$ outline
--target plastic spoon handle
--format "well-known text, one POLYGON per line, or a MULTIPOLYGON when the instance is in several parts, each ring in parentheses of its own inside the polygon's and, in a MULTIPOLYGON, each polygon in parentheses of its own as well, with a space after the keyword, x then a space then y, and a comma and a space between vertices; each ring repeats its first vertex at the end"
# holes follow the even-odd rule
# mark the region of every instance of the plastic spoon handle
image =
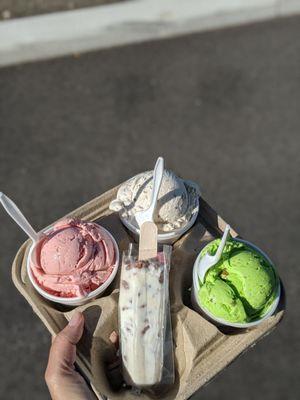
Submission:
POLYGON ((158 196, 163 176, 164 168, 164 159, 161 157, 159 157, 156 162, 153 174, 153 185, 151 202, 150 206, 148 210, 152 210, 151 211, 153 217, 154 210, 156 206, 158 196))
POLYGON ((7 212, 14 220, 25 232, 34 242, 38 241, 38 233, 34 230, 25 217, 19 209, 14 202, 1 192, 0 193, 0 200, 3 206, 7 212))
POLYGON ((230 226, 228 225, 226 225, 221 241, 218 248, 215 256, 217 260, 219 260, 223 252, 224 247, 226 243, 228 235, 229 235, 230 230, 230 226))

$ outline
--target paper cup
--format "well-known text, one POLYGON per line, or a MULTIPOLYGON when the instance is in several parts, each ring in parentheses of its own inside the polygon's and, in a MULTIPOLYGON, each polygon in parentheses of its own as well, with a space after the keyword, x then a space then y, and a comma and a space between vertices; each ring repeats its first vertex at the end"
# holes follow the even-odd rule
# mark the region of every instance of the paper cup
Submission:
MULTIPOLYGON (((48 300, 61 304, 69 306, 77 306, 82 305, 88 302, 97 297, 107 289, 114 279, 117 273, 119 266, 119 249, 117 243, 111 233, 101 226, 101 227, 108 235, 111 238, 115 248, 115 262, 113 266, 113 270, 111 274, 107 280, 95 290, 82 297, 61 297, 55 296, 42 289, 38 284, 33 275, 30 265, 30 261, 33 256, 33 252, 38 244, 33 243, 30 248, 27 259, 27 273, 29 277, 31 283, 40 295, 48 300)), ((53 228, 50 228, 44 231, 46 233, 50 232, 53 228)))
MULTIPOLYGON (((194 264, 193 271, 193 284, 191 296, 191 300, 194 310, 202 315, 212 322, 217 325, 233 327, 238 328, 250 328, 256 326, 269 317, 275 312, 278 306, 280 298, 281 292, 281 286, 279 281, 277 292, 274 301, 270 305, 268 309, 262 317, 254 321, 247 323, 236 323, 227 321, 221 318, 215 316, 202 306, 197 295, 199 290, 199 280, 197 274, 197 268, 199 261, 201 252, 200 252, 194 264)), ((234 238, 234 240, 245 244, 255 250, 259 253, 275 268, 272 262, 268 256, 261 250, 253 244, 245 240, 239 239, 234 238)))
MULTIPOLYGON (((162 233, 158 233, 158 242, 162 244, 172 244, 176 241, 193 226, 197 218, 199 210, 199 197, 197 197, 197 204, 195 212, 192 215, 190 219, 187 223, 187 224, 180 228, 169 232, 162 233)), ((136 240, 140 239, 139 238, 140 233, 140 229, 129 221, 129 220, 120 215, 120 218, 122 222, 126 227, 133 235, 136 240)))

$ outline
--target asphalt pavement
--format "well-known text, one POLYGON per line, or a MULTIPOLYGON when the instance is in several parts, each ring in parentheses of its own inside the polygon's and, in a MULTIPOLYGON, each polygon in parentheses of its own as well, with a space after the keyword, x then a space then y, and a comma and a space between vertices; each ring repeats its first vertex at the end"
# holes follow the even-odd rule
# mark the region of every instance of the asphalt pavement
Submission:
MULTIPOLYGON (((194 400, 235 399, 295 400, 300 392, 299 375, 300 366, 299 355, 299 250, 300 155, 300 17, 292 18, 101 51, 87 54, 0 69, 0 190, 12 197, 38 230, 134 174, 151 168, 159 154, 165 157, 166 166, 185 178, 199 182, 204 197, 243 237, 255 243, 269 254, 278 267, 287 292, 287 313, 280 326, 248 352, 240 357, 195 396, 194 400)), ((50 340, 49 334, 11 282, 10 269, 13 257, 26 237, 1 209, 0 212, 0 308, 1 312, 0 327, 0 398, 11 400, 22 399, 41 400, 50 398, 43 379, 50 340)))

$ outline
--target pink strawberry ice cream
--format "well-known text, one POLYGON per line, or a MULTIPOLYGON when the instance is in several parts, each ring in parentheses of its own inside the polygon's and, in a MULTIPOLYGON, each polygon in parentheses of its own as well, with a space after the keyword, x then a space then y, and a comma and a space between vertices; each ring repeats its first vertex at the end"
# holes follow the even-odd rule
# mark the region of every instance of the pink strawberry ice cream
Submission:
POLYGON ((114 244, 111 238, 105 230, 99 224, 70 219, 61 221, 54 225, 53 230, 46 235, 37 246, 31 261, 31 269, 34 277, 41 288, 49 293, 59 297, 81 297, 96 289, 108 279, 112 272, 115 266, 116 252, 114 244))

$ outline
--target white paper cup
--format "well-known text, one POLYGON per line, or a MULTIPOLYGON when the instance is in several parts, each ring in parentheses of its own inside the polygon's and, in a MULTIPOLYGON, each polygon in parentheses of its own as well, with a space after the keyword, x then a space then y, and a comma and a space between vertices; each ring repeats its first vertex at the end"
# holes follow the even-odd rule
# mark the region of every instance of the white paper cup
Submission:
MULTIPOLYGON (((194 310, 206 317, 209 320, 217 325, 220 325, 238 328, 250 328, 256 326, 269 317, 275 312, 278 306, 280 298, 281 292, 281 286, 279 281, 277 292, 274 301, 270 305, 268 309, 262 317, 254 321, 246 323, 236 323, 227 321, 221 318, 215 316, 202 306, 197 295, 199 288, 199 281, 196 270, 199 262, 201 252, 200 252, 194 264, 193 271, 193 283, 191 296, 191 300, 194 310)), ((239 239, 234 238, 234 240, 245 244, 260 253, 273 267, 275 269, 274 265, 268 256, 261 250, 253 244, 245 240, 239 239)))
MULTIPOLYGON (((168 232, 162 233, 158 233, 158 242, 162 244, 172 244, 176 241, 193 226, 197 218, 199 210, 199 197, 197 197, 197 203, 196 210, 192 215, 189 221, 185 225, 178 229, 168 232)), ((136 240, 140 239, 139 238, 140 233, 140 229, 129 221, 129 220, 120 215, 120 218, 122 222, 126 227, 133 235, 136 240)))
MULTIPOLYGON (((96 289, 85 296, 81 297, 61 297, 55 296, 42 289, 38 284, 33 275, 30 265, 30 261, 33 255, 34 250, 37 245, 33 243, 29 251, 27 259, 27 273, 29 277, 30 281, 34 287, 40 295, 48 300, 61 304, 69 306, 77 306, 82 305, 88 302, 97 297, 107 289, 114 279, 117 273, 119 266, 119 249, 116 241, 109 231, 107 231, 104 227, 100 226, 109 236, 112 240, 115 250, 115 262, 113 266, 113 270, 108 279, 101 285, 96 289)), ((50 228, 44 231, 46 233, 50 232, 53 228, 50 228)))

